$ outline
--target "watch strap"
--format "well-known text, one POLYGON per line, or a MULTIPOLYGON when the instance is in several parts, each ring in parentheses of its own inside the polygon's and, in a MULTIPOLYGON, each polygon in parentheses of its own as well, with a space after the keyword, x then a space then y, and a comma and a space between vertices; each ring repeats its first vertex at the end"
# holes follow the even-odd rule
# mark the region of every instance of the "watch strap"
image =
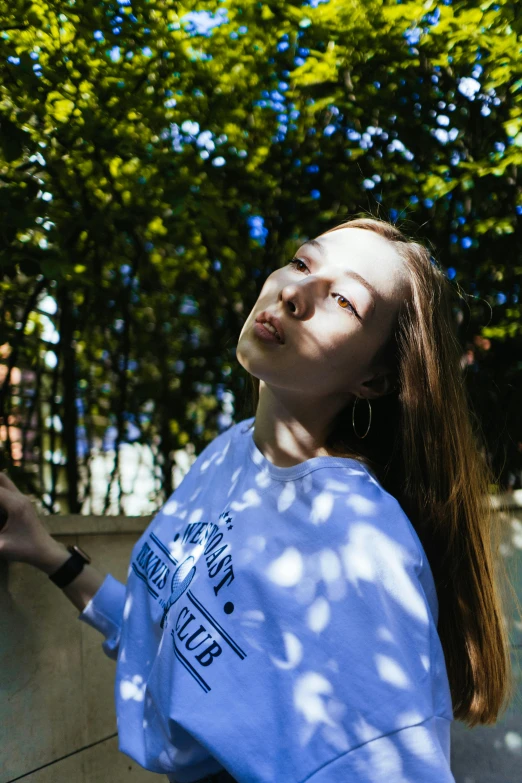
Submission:
POLYGON ((82 570, 84 566, 88 561, 76 550, 71 546, 66 547, 70 553, 71 551, 71 556, 58 570, 49 576, 49 579, 55 583, 58 587, 63 588, 67 586, 82 570))

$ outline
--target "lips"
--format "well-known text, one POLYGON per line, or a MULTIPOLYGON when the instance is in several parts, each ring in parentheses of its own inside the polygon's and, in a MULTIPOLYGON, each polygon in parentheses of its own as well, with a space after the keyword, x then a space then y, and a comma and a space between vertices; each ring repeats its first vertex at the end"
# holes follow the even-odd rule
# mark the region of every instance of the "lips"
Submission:
POLYGON ((278 335, 276 335, 281 343, 285 343, 285 337, 283 328, 280 320, 276 317, 267 311, 264 311, 258 315, 255 320, 260 323, 267 322, 272 325, 275 329, 278 335))

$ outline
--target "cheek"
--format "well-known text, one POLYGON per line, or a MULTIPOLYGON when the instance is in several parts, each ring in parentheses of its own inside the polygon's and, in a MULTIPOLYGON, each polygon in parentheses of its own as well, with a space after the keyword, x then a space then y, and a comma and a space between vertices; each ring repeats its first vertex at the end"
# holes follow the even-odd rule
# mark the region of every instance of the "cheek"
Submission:
POLYGON ((275 273, 272 273, 265 281, 259 293, 251 312, 257 312, 265 306, 268 306, 275 303, 277 298, 277 291, 281 288, 277 284, 277 280, 275 277, 275 273))
MULTIPOLYGON (((327 330, 323 328, 320 332, 320 339, 317 346, 318 360, 324 364, 326 372, 334 372, 361 362, 366 354, 365 341, 361 334, 356 333, 357 327, 349 323, 337 328, 327 330)), ((348 322, 350 317, 345 313, 348 322)))
POLYGON ((323 377, 330 376, 337 373, 340 368, 346 365, 347 360, 350 355, 350 346, 346 344, 346 335, 327 328, 325 324, 321 323, 321 319, 315 317, 309 320, 297 323, 299 335, 295 337, 296 342, 295 349, 295 360, 296 364, 302 363, 310 368, 315 367, 314 372, 323 377))
POLYGON ((284 284, 276 275, 278 273, 272 273, 265 281, 251 310, 248 316, 248 323, 252 323, 259 312, 264 309, 273 310, 277 306, 282 306, 278 300, 280 291, 284 284))
POLYGON ((258 300, 264 298, 269 294, 273 296, 275 292, 281 288, 284 284, 281 274, 281 270, 276 270, 269 275, 266 279, 258 297, 258 300))
POLYGON ((252 322, 255 316, 263 307, 266 302, 267 297, 267 293, 269 289, 269 280, 267 279, 264 284, 257 298, 248 315, 245 323, 243 328, 243 330, 248 323, 252 322))

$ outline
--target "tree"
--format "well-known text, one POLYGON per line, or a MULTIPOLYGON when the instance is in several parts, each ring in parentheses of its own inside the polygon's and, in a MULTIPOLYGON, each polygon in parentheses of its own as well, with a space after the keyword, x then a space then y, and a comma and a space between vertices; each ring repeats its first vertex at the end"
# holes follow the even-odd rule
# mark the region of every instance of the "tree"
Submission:
POLYGON ((521 82, 517 70, 521 26, 513 2, 446 4, 365 0, 238 2, 177 3, 140 0, 44 2, 15 1, 0 18, 0 199, 3 215, 0 249, 3 306, 1 327, 6 369, 0 396, 5 465, 13 462, 12 430, 19 423, 23 449, 15 464, 49 508, 80 509, 89 491, 89 455, 102 441, 115 445, 116 457, 111 483, 118 486, 120 445, 128 439, 151 444, 158 464, 158 502, 172 491, 172 452, 190 442, 199 450, 231 421, 222 401, 242 398, 244 377, 235 360, 235 345, 243 321, 267 273, 286 260, 301 240, 364 208, 399 222, 429 244, 463 294, 457 317, 470 393, 482 421, 492 454, 507 485, 521 468, 522 427, 516 402, 522 370, 518 254, 522 207, 518 169, 522 145, 521 82), (14 367, 25 369, 25 383, 12 385, 14 367))

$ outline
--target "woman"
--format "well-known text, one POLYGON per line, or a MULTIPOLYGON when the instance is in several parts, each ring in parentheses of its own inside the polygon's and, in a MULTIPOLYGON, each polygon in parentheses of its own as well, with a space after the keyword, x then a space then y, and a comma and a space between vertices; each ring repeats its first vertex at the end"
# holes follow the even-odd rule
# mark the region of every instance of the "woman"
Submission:
POLYGON ((406 783, 446 783, 454 780, 449 764, 450 724, 455 717, 471 726, 494 722, 512 690, 509 649, 495 575, 497 545, 490 540, 491 512, 486 498, 491 478, 471 424, 453 326, 450 284, 422 245, 408 241, 394 226, 370 218, 348 221, 305 243, 291 261, 269 275, 240 335, 236 355, 253 380, 256 416, 236 423, 207 446, 133 549, 126 586, 70 554, 43 530, 28 502, 5 476, 1 477, 0 502, 9 516, 0 538, 1 556, 28 562, 49 574, 81 612, 79 618, 104 633, 103 651, 117 662, 115 689, 120 749, 149 770, 166 773, 170 781, 235 780, 244 783, 406 783))

